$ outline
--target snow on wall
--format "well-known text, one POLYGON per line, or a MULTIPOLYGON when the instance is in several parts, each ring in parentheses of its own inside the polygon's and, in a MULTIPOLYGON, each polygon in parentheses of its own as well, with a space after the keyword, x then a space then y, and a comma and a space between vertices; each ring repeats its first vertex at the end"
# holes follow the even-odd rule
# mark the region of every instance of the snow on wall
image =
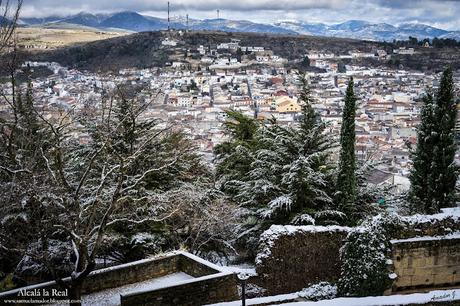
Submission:
POLYGON ((300 233, 314 233, 337 232, 348 232, 352 229, 348 227, 338 226, 319 226, 309 225, 305 226, 279 225, 272 225, 269 229, 262 234, 260 238, 260 245, 262 246, 256 258, 256 264, 261 264, 263 259, 269 257, 271 253, 271 249, 276 241, 283 236, 289 236, 300 233))
POLYGON ((394 239, 390 241, 392 244, 396 244, 414 242, 419 242, 434 241, 445 240, 460 239, 460 232, 456 232, 452 233, 440 236, 426 236, 416 237, 404 239, 394 239))
POLYGON ((339 252, 351 228, 339 226, 296 226, 288 225, 284 226, 274 225, 261 235, 258 255, 256 261, 256 271, 258 275, 257 285, 266 289, 268 293, 273 295, 293 292, 301 290, 311 284, 322 281, 335 282, 340 277, 341 264, 339 252))
POLYGON ((402 217, 402 220, 410 224, 414 224, 433 223, 446 220, 446 219, 450 219, 456 222, 460 222, 460 207, 456 207, 454 208, 445 208, 441 209, 441 213, 436 214, 432 215, 424 215, 418 214, 410 216, 406 216, 402 217))

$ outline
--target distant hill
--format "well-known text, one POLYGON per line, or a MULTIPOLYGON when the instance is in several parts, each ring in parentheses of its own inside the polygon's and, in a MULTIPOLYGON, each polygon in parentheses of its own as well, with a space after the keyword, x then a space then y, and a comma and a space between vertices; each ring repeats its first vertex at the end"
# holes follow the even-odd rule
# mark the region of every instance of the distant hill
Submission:
MULTIPOLYGON (((272 24, 257 23, 245 20, 219 19, 189 19, 189 30, 203 30, 233 32, 243 32, 298 35, 299 34, 332 37, 353 38, 380 41, 406 40, 411 36, 419 39, 448 38, 460 40, 460 31, 449 31, 418 23, 407 23, 396 26, 385 23, 372 23, 360 20, 352 20, 337 24, 329 25, 321 23, 308 23, 301 21, 279 21, 272 24)), ((34 26, 52 23, 61 23, 81 25, 103 29, 108 28, 115 28, 137 32, 163 30, 167 29, 168 24, 166 19, 148 16, 133 12, 126 11, 112 14, 92 14, 83 12, 76 15, 65 17, 27 18, 21 19, 21 24, 34 26)), ((184 29, 188 27, 185 18, 175 18, 169 25, 174 29, 184 29)))
POLYGON ((73 24, 81 25, 91 27, 100 27, 102 21, 106 19, 106 15, 95 15, 87 13, 82 13, 66 18, 62 19, 61 21, 66 23, 73 24))
MULTIPOLYGON (((351 51, 374 52, 379 49, 385 49, 390 55, 397 46, 392 43, 366 41, 351 39, 297 35, 289 35, 260 33, 193 31, 180 34, 176 31, 150 31, 123 36, 59 49, 52 51, 33 53, 29 58, 38 61, 56 61, 66 66, 95 71, 117 71, 123 68, 135 67, 140 68, 161 67, 170 62, 186 56, 185 50, 194 50, 200 45, 214 48, 221 43, 228 42, 232 39, 239 39, 242 46, 259 46, 272 50, 275 54, 290 60, 288 67, 294 67, 311 50, 321 50, 328 53, 346 54, 351 51), (161 43, 166 37, 171 38, 177 41, 177 46, 165 46, 161 43)), ((380 66, 421 70, 440 70, 446 65, 450 65, 455 69, 460 69, 459 48, 431 48, 415 47, 417 52, 413 56, 393 54, 390 60, 364 59, 354 59, 342 60, 347 64, 351 63, 376 67, 380 66)))
MULTIPOLYGON (((138 32, 164 30, 168 29, 168 23, 166 19, 147 16, 134 12, 125 11, 113 14, 103 14, 95 15, 83 12, 76 15, 65 17, 31 18, 25 18, 21 19, 21 25, 39 26, 62 23, 80 25, 104 29, 109 28, 115 28, 138 32)), ((211 19, 200 20, 196 19, 191 19, 189 25, 189 29, 194 30, 207 30, 214 31, 237 32, 271 33, 275 34, 299 34, 294 31, 267 24, 261 24, 243 20, 211 19)), ((177 19, 171 20, 170 27, 174 29, 186 29, 187 26, 185 18, 177 19)))
POLYGON ((146 18, 146 17, 134 12, 121 12, 113 15, 103 20, 99 23, 99 27, 108 28, 117 28, 129 30, 139 32, 146 31, 150 31, 161 30, 167 28, 167 22, 165 22, 161 19, 155 18, 146 18))

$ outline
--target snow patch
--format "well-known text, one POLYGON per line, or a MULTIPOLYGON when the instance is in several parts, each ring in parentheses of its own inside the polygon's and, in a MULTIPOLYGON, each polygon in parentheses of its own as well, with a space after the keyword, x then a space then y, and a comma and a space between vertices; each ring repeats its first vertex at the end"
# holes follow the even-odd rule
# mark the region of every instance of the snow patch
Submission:
POLYGON ((449 240, 451 239, 460 239, 460 232, 455 232, 446 235, 440 236, 428 236, 416 237, 405 239, 396 239, 390 240, 391 244, 404 243, 412 242, 429 241, 449 240))
POLYGON ((131 284, 106 290, 101 291, 87 295, 83 296, 82 300, 84 305, 91 306, 116 306, 121 304, 120 295, 125 295, 129 293, 140 291, 149 291, 164 287, 166 287, 177 284, 178 282, 195 278, 183 272, 179 272, 141 282, 131 284))
POLYGON ((339 298, 316 302, 298 302, 281 304, 284 306, 347 306, 351 305, 356 306, 376 306, 422 304, 433 302, 447 302, 460 300, 460 288, 455 290, 438 290, 425 293, 419 293, 404 295, 378 296, 376 297, 348 298, 339 298))
POLYGON ((395 273, 391 273, 387 276, 392 280, 393 280, 397 278, 399 276, 395 273))
MULTIPOLYGON (((288 301, 297 299, 299 297, 298 293, 293 293, 291 294, 277 295, 275 296, 265 297, 250 299, 246 300, 246 305, 252 305, 269 304, 273 303, 278 302, 288 301)), ((225 302, 205 305, 206 306, 241 306, 242 301, 238 300, 238 301, 229 302, 225 302)))
POLYGON ((327 282, 320 282, 302 290, 299 294, 299 296, 308 300, 316 301, 321 300, 333 299, 337 296, 337 292, 338 290, 336 285, 333 285, 327 282))

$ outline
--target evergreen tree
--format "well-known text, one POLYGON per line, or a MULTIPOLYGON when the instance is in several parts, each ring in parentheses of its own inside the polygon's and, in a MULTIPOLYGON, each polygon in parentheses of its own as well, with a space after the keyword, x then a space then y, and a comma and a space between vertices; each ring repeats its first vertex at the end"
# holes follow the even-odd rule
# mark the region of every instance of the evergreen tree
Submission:
MULTIPOLYGON (((249 214, 265 225, 273 223, 280 224, 314 222, 312 216, 317 212, 329 208, 332 202, 328 188, 331 184, 331 167, 329 161, 330 150, 334 145, 333 141, 325 134, 326 126, 312 107, 312 101, 306 77, 300 76, 301 88, 299 95, 299 101, 302 107, 302 112, 298 120, 298 126, 281 126, 273 118, 260 128, 256 132, 249 156, 252 161, 238 179, 226 182, 235 186, 234 198, 251 212, 249 214)), ((239 133, 233 137, 238 137, 239 133)))
MULTIPOLYGON (((118 128, 116 132, 117 148, 122 152, 132 154, 134 148, 138 138, 140 135, 136 132, 144 133, 148 127, 138 126, 139 121, 137 117, 139 112, 142 108, 142 106, 138 104, 133 95, 126 87, 118 87, 116 97, 115 95, 116 102, 114 110, 114 114, 118 122, 118 128)), ((156 124, 155 120, 150 120, 149 122, 152 127, 156 124)))
POLYGON ((451 207, 455 202, 455 186, 458 175, 458 167, 455 163, 455 154, 457 147, 455 140, 455 129, 457 110, 454 94, 454 89, 452 71, 449 67, 443 73, 439 87, 434 98, 432 94, 428 93, 424 100, 425 104, 422 110, 422 121, 418 131, 418 140, 417 147, 413 155, 413 168, 410 176, 411 184, 411 188, 409 198, 411 205, 412 211, 428 213, 432 214, 439 212, 441 207, 451 207))
POLYGON ((431 171, 433 155, 433 133, 435 126, 433 94, 429 90, 423 100, 424 104, 421 111, 421 123, 418 128, 417 137, 418 138, 416 150, 412 154, 413 167, 410 174, 411 187, 409 195, 410 211, 412 213, 421 213, 428 212, 430 209, 432 201, 432 187, 429 182, 431 171))
POLYGON ((454 97, 454 88, 452 70, 449 68, 444 71, 441 79, 440 86, 436 94, 436 103, 434 111, 435 124, 434 137, 435 144, 433 147, 433 158, 430 178, 430 182, 433 192, 433 202, 430 210, 426 212, 433 213, 437 212, 443 207, 451 207, 455 202, 455 186, 458 175, 458 168, 455 163, 455 153, 457 149, 457 145, 455 141, 455 127, 457 116, 457 104, 454 97))
POLYGON ((227 119, 224 124, 225 133, 230 137, 230 139, 216 146, 214 150, 217 165, 216 170, 217 177, 221 184, 222 189, 232 195, 239 187, 235 186, 234 182, 244 180, 250 170, 250 166, 254 159, 253 153, 257 145, 255 137, 258 131, 259 126, 256 120, 250 117, 246 116, 240 112, 232 110, 227 110, 227 119))
POLYGON ((310 67, 311 62, 308 56, 304 56, 306 57, 302 60, 302 66, 306 67, 310 67))
POLYGON ((353 218, 353 215, 356 211, 355 203, 357 192, 356 167, 355 146, 355 126, 356 104, 357 99, 354 93, 354 83, 351 77, 346 91, 345 102, 342 118, 342 123, 340 137, 341 151, 340 149, 339 171, 337 180, 337 190, 338 202, 340 210, 353 218))

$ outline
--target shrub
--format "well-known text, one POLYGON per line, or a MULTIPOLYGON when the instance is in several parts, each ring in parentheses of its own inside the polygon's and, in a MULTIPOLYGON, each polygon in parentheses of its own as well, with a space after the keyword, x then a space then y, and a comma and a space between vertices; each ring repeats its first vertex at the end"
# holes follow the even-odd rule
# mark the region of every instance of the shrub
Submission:
POLYGON ((403 223, 399 216, 395 215, 388 214, 384 215, 380 215, 366 222, 361 226, 356 228, 348 234, 347 241, 341 250, 342 267, 341 276, 338 283, 338 291, 341 296, 359 296, 382 295, 386 289, 390 287, 392 283, 388 270, 387 263, 391 256, 390 239, 396 235, 395 233, 403 228, 403 223))
POLYGON ((337 286, 332 284, 328 282, 320 282, 302 290, 299 294, 299 297, 305 298, 305 299, 313 301, 318 301, 328 299, 332 299, 336 297, 337 295, 337 286))

